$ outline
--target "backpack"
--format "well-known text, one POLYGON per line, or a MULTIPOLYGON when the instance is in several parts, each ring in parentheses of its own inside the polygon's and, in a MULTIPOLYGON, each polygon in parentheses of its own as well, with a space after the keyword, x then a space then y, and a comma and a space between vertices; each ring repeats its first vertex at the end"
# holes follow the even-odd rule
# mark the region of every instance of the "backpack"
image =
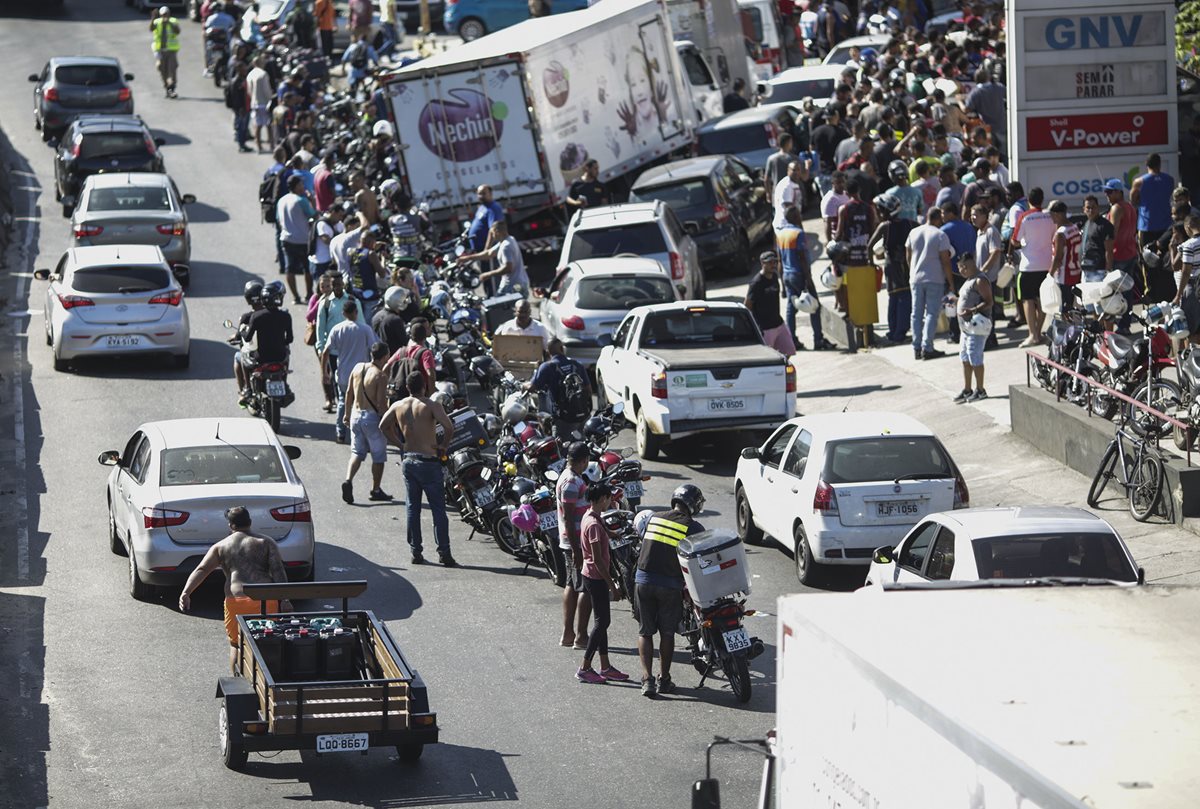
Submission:
POLYGON ((355 50, 350 60, 351 67, 360 70, 365 69, 368 65, 368 60, 369 56, 366 44, 361 41, 350 47, 355 50))
POLYGON ((407 386, 407 379, 410 374, 416 372, 424 373, 424 369, 421 363, 424 354, 430 352, 428 348, 422 347, 412 355, 403 357, 395 362, 390 366, 388 384, 387 388, 389 405, 409 396, 410 392, 407 386))
POLYGON ((585 419, 591 414, 591 402, 587 390, 586 384, 582 376, 580 367, 574 362, 564 363, 561 373, 561 383, 562 398, 558 405, 559 413, 562 418, 573 421, 585 419))
POLYGON ((269 223, 276 223, 276 205, 282 194, 282 180, 283 168, 279 170, 268 173, 260 183, 259 198, 263 221, 269 223))

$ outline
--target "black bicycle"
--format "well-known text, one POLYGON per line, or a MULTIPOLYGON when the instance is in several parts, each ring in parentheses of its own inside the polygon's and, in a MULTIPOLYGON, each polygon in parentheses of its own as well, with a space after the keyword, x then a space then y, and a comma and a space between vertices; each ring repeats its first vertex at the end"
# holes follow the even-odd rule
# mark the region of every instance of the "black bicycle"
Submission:
POLYGON ((1116 479, 1125 490, 1131 514, 1136 520, 1144 522, 1154 513, 1162 494, 1164 471, 1162 458, 1150 442, 1127 431, 1122 427, 1118 427, 1116 434, 1105 450, 1098 469, 1092 481, 1086 501, 1090 507, 1096 508, 1102 494, 1110 480, 1116 479), (1126 443, 1132 446, 1127 451, 1126 443))

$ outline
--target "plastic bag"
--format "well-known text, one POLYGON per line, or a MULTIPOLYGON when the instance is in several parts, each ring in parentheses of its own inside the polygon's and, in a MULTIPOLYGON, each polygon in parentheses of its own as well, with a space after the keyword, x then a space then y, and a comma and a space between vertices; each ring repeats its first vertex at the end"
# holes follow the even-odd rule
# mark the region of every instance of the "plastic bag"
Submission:
POLYGON ((1060 311, 1062 304, 1062 300, 1061 291, 1058 284, 1051 275, 1047 275, 1040 286, 1039 293, 1040 301, 1043 312, 1048 313, 1052 313, 1060 311))

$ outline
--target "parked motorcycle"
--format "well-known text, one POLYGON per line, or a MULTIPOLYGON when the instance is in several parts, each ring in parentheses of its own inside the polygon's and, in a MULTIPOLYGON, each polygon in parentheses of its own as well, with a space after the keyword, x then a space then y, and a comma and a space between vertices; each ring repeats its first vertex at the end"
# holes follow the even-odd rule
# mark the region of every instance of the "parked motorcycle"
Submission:
POLYGON ((562 587, 566 580, 566 560, 558 542, 558 528, 557 505, 553 492, 549 487, 517 474, 515 464, 509 460, 501 465, 500 491, 504 507, 499 510, 493 522, 492 535, 501 548, 526 564, 538 564, 545 568, 556 587, 562 587))
MULTIPOLYGON (((1170 339, 1165 330, 1158 325, 1133 315, 1132 319, 1143 325, 1144 331, 1136 337, 1128 337, 1107 329, 1095 336, 1090 363, 1099 382, 1148 404, 1161 412, 1172 412, 1178 407, 1181 397, 1179 387, 1175 382, 1162 377, 1162 369, 1176 365, 1171 353, 1170 339)), ((1126 403, 1125 414, 1133 431, 1142 436, 1153 434, 1163 438, 1170 430, 1170 424, 1126 403)), ((1122 401, 1098 389, 1092 397, 1092 413, 1105 418, 1113 418, 1122 401)))
POLYGON ((729 683, 738 702, 747 703, 751 695, 751 683, 748 662, 762 653, 764 646, 761 639, 749 635, 743 626, 743 618, 756 612, 745 608, 745 600, 735 596, 725 597, 705 607, 696 605, 684 590, 685 608, 680 631, 687 640, 692 657, 692 665, 702 676, 700 684, 716 670, 721 670, 729 683))
POLYGON ((1186 430, 1173 425, 1172 434, 1176 447, 1182 450, 1187 450, 1192 446, 1200 429, 1200 353, 1196 346, 1188 345, 1180 352, 1177 365, 1182 390, 1179 404, 1172 416, 1189 425, 1186 430))

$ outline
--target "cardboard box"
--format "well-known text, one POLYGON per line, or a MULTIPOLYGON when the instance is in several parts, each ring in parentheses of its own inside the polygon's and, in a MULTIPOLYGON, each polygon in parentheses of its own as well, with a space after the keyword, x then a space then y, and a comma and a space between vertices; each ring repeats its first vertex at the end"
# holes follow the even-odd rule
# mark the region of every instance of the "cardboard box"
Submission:
POLYGON ((498 335, 492 338, 492 356, 507 371, 511 372, 515 377, 528 380, 543 360, 543 342, 541 337, 521 335, 498 335))

